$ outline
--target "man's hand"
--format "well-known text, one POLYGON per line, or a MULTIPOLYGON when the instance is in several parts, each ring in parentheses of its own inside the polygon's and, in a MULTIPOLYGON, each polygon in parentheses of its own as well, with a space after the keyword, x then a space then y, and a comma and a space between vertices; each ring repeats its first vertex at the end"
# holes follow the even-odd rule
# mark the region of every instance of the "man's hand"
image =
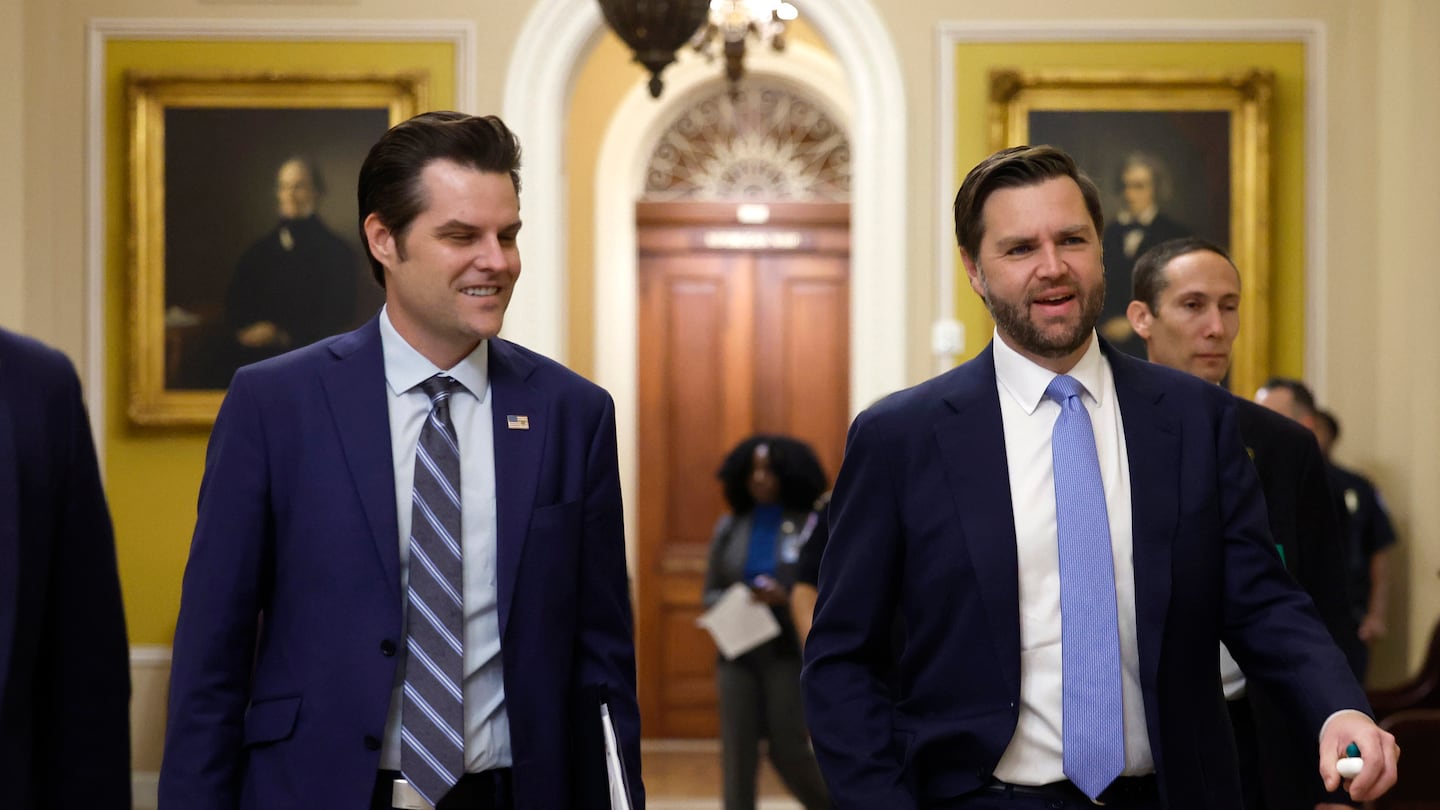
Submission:
POLYGON ((762 575, 756 577, 750 585, 752 597, 758 601, 771 606, 782 606, 788 603, 788 591, 773 577, 762 575))
POLYGON ((1338 760, 1347 756, 1346 747, 1353 742, 1359 749, 1364 765, 1360 773, 1348 781, 1346 788, 1352 799, 1361 801, 1378 798, 1393 786, 1398 776, 1397 764, 1400 752, 1393 735, 1377 726, 1369 717, 1358 711, 1346 710, 1331 717, 1324 726, 1319 748, 1319 771, 1327 791, 1334 791, 1342 786, 1342 778, 1335 767, 1338 760))
POLYGON ((1358 636, 1361 641, 1368 644, 1386 635, 1387 628, 1383 617, 1370 612, 1364 617, 1358 629, 1358 636))
POLYGON ((283 345, 289 342, 288 335, 275 324, 269 321, 258 321, 237 331, 236 336, 238 342, 247 347, 254 348, 276 345, 283 345))

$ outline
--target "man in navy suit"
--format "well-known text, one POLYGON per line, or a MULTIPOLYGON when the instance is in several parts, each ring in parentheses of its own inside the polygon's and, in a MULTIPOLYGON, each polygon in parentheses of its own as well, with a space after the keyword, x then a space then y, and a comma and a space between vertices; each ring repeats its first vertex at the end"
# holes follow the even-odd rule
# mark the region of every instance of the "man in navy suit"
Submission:
POLYGON ((125 809, 131 807, 128 650, 113 534, 79 381, 66 356, 31 339, 0 329, 0 798, 0 805, 19 810, 125 809))
MULTIPOLYGON (((1223 640, 1251 679, 1276 686, 1292 715, 1314 734, 1319 770, 1331 788, 1341 784, 1335 763, 1353 740, 1366 763, 1348 787, 1355 798, 1374 797, 1394 783, 1397 748, 1367 715, 1365 697, 1305 595, 1286 574, 1269 536, 1261 491, 1238 434, 1234 398, 1216 385, 1118 353, 1093 334, 1105 292, 1099 235, 1103 230, 1098 194, 1069 157, 1051 147, 1018 147, 992 155, 969 173, 956 198, 956 230, 969 280, 995 319, 997 340, 973 360, 928 382, 884 399, 855 419, 831 503, 831 538, 821 566, 817 611, 806 648, 804 691, 817 756, 838 808, 1004 808, 1088 806, 1093 799, 1118 807, 1210 810, 1240 806, 1234 746, 1221 692, 1217 650, 1223 640), (1052 463, 1051 432, 1062 406, 1046 398, 1057 382, 1072 389, 1062 397, 1093 424, 1094 493, 1101 498, 1112 621, 1102 611, 1086 614, 1113 627, 1111 669, 1074 680, 1064 675, 1073 656, 1096 658, 1085 644, 1067 644, 1058 542, 1058 467, 1052 463), (1075 690, 1094 688, 1106 673, 1115 710, 1091 717, 1116 726, 1114 735, 1094 735, 1081 723, 1065 724, 1075 690), (1096 761, 1110 769, 1098 786, 1096 761), (1071 732, 1089 746, 1076 751, 1071 732), (1083 771, 1087 788, 1071 781, 1083 771)), ((1095 598, 1093 582, 1068 581, 1095 598)))
POLYGON ((392 129, 371 149, 359 177, 359 216, 375 276, 387 292, 384 309, 360 329, 240 370, 229 389, 211 438, 176 633, 160 805, 167 810, 329 808, 607 808, 611 805, 600 717, 603 705, 612 719, 634 807, 643 807, 631 616, 626 574, 613 405, 607 393, 550 360, 497 337, 519 272, 519 142, 498 118, 428 112, 392 129), (445 551, 419 540, 441 535, 464 572, 439 592, 421 593, 445 551), (462 626, 434 626, 455 652, 417 644, 422 625, 448 610, 462 626), (459 462, 458 478, 433 472, 442 452, 459 462), (438 497, 452 500, 460 527, 448 529, 438 497))
MULTIPOLYGON (((1311 597, 1332 638, 1349 656, 1357 643, 1356 624, 1346 603, 1346 559, 1339 516, 1332 506, 1324 460, 1314 435, 1296 422, 1239 396, 1235 398, 1239 431, 1262 483, 1271 534, 1286 568, 1311 597)), ((1146 343, 1149 359, 1215 384, 1221 384, 1230 366, 1232 348, 1239 331, 1242 295, 1240 274, 1223 248, 1204 239, 1189 237, 1162 242, 1141 255, 1135 263, 1132 294, 1127 313, 1134 330, 1146 343)), ((1231 657, 1222 654, 1222 679, 1235 734, 1246 810, 1310 810, 1348 807, 1343 795, 1326 795, 1314 762, 1308 731, 1287 721, 1270 689, 1249 683, 1231 657)), ((1351 670, 1360 678, 1351 655, 1351 670)))

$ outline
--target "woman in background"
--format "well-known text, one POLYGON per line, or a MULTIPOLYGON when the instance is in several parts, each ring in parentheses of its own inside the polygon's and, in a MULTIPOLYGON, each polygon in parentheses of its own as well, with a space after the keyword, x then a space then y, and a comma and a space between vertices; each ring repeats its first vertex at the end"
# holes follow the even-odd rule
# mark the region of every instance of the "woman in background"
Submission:
POLYGON ((703 600, 709 608, 736 582, 746 583, 753 599, 769 605, 782 629, 779 636, 729 661, 722 656, 717 663, 725 810, 753 810, 756 805, 756 782, 760 738, 768 738, 769 757, 786 786, 808 810, 829 808, 829 797, 808 741, 799 685, 801 662, 799 643, 790 614, 786 569, 793 565, 816 519, 812 504, 827 488, 824 472, 812 449, 802 441, 784 436, 758 435, 745 440, 729 453, 717 473, 731 511, 720 519, 713 534, 703 600))

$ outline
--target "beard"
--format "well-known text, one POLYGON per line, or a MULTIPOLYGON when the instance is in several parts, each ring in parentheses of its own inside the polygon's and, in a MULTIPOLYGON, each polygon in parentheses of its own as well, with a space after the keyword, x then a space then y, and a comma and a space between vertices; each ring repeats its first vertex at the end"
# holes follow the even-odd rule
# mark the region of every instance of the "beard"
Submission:
POLYGON ((1072 328, 1053 327, 1048 331, 1044 330, 1029 317, 1028 304, 1002 300, 991 294, 983 269, 979 275, 987 308, 1001 333, 1010 337, 1019 347, 1035 356, 1054 359, 1068 356, 1085 344, 1100 316, 1106 291, 1103 275, 1099 279, 1098 285, 1089 291, 1076 291, 1081 307, 1079 319, 1072 328))

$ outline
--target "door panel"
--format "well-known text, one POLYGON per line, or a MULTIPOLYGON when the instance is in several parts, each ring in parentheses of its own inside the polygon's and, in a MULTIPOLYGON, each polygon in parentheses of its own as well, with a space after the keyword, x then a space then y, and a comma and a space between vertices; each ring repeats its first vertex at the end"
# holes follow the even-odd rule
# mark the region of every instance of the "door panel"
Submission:
POLYGON ((701 594, 712 527, 726 509, 715 472, 727 451, 754 432, 788 433, 812 443, 831 477, 838 467, 848 417, 848 206, 834 204, 770 206, 777 214, 764 226, 736 225, 734 204, 642 203, 639 207, 639 374, 638 611, 637 648, 645 735, 653 737, 714 737, 718 732, 713 643, 694 623, 702 611, 701 594))

